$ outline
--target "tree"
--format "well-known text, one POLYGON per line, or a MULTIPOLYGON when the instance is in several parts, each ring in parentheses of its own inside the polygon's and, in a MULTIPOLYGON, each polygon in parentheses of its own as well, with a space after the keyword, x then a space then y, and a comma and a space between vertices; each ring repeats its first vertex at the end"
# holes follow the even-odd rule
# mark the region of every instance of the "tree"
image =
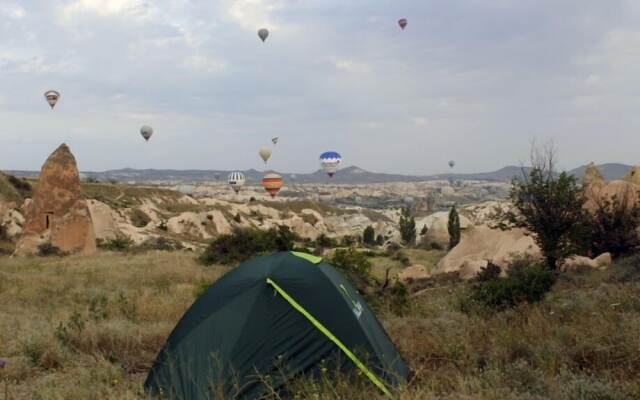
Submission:
POLYGON ((592 199, 595 206, 593 211, 589 215, 590 238, 589 243, 591 254, 595 256, 609 251, 615 257, 630 255, 637 252, 640 248, 640 238, 637 230, 640 225, 640 204, 635 199, 639 196, 633 196, 629 188, 621 193, 610 198, 596 198, 592 199))
POLYGON ((460 241, 461 235, 460 221, 458 213, 456 208, 454 204, 451 209, 449 214, 448 223, 448 231, 450 236, 449 247, 450 250, 454 248, 460 241))
POLYGON ((407 207, 402 209, 399 223, 400 229, 401 238, 405 244, 411 244, 415 242, 416 234, 415 220, 411 213, 410 209, 407 207))
POLYGON ((375 233, 374 228, 370 225, 364 229, 363 236, 363 244, 368 245, 372 246, 376 245, 375 233))
POLYGON ((554 149, 552 145, 540 149, 533 145, 531 155, 532 168, 528 172, 523 166, 522 171, 522 177, 513 179, 509 197, 515 208, 501 215, 501 228, 519 227, 525 228, 534 234, 534 238, 546 259, 547 268, 556 270, 560 261, 570 254, 579 253, 584 250, 586 233, 586 212, 583 208, 584 198, 582 191, 575 178, 565 172, 558 174, 555 169, 556 158, 554 149))

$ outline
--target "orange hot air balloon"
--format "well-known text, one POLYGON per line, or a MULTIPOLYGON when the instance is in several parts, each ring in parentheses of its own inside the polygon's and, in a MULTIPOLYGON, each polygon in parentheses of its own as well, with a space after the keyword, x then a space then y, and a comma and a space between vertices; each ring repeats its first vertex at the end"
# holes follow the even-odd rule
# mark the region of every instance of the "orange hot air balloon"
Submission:
POLYGON ((283 186, 283 181, 282 176, 276 173, 268 173, 264 175, 262 180, 262 184, 265 189, 271 196, 271 197, 275 197, 283 186))

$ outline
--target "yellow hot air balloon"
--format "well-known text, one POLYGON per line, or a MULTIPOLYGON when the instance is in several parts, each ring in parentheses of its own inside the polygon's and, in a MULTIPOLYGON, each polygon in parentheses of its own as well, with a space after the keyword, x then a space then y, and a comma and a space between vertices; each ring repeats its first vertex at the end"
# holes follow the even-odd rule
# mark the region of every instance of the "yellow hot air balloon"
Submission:
POLYGON ((265 163, 266 164, 272 153, 272 150, 268 148, 261 148, 259 152, 260 157, 262 158, 265 163))

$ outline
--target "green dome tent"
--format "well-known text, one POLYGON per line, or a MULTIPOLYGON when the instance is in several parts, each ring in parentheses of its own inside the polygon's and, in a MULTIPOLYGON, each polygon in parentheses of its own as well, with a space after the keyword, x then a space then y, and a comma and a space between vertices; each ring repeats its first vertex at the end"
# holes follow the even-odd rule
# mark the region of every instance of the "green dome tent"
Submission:
POLYGON ((330 365, 344 371, 357 369, 384 393, 391 397, 391 387, 407 383, 408 368, 382 327, 363 299, 347 280, 330 265, 318 257, 296 252, 282 252, 246 261, 214 283, 187 311, 172 332, 149 373, 145 385, 147 391, 164 399, 211 399, 224 392, 224 398, 245 399, 257 399, 270 391, 259 377, 270 376, 270 386, 277 390, 281 388, 284 380, 302 374, 317 375, 321 365, 330 365))

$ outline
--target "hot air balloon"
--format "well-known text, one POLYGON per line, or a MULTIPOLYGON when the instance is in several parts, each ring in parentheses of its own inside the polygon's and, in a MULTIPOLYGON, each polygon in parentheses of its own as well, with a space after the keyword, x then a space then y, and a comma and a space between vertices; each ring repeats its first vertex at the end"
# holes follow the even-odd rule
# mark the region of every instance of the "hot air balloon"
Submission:
POLYGON ((448 162, 448 165, 452 168, 455 166, 455 162, 452 160, 448 162))
POLYGON ((140 132, 141 136, 148 142, 153 133, 153 128, 147 125, 145 125, 141 127, 140 132))
POLYGON ((260 157, 262 158, 265 163, 266 164, 272 153, 271 149, 267 148, 261 148, 259 152, 260 157))
POLYGON ((49 105, 50 105, 51 109, 53 109, 60 97, 60 93, 56 91, 53 90, 49 90, 44 93, 45 98, 49 105))
POLYGON ((269 31, 267 29, 263 28, 258 30, 258 35, 260 39, 264 42, 266 42, 265 41, 269 35, 269 31))
POLYGON ((399 26, 404 30, 407 25, 407 19, 403 18, 398 21, 399 26))
POLYGON ((234 190, 236 194, 241 190, 245 183, 245 177, 243 173, 241 172, 233 172, 229 175, 228 179, 228 183, 230 187, 234 190))
POLYGON ((342 162, 342 157, 337 152, 333 151, 328 151, 320 154, 320 163, 323 168, 329 177, 333 177, 342 162))
POLYGON ((275 137, 271 139, 273 140, 272 141, 275 146, 278 142, 279 138, 280 137, 275 137))
POLYGON ((271 196, 271 197, 275 197, 283 186, 283 181, 282 176, 276 173, 268 173, 264 175, 262 180, 262 184, 265 189, 271 196))

